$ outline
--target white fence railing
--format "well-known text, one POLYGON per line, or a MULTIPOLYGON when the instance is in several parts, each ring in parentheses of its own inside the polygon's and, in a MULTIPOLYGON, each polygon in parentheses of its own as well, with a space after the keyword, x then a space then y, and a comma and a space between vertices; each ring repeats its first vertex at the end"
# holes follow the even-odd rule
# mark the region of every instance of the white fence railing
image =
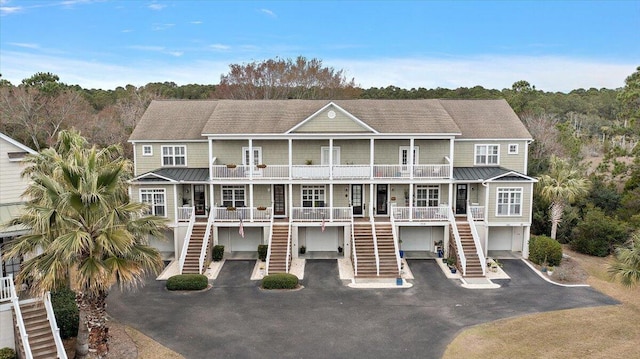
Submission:
POLYGON ((354 221, 353 217, 352 215, 351 222, 351 237, 352 241, 351 246, 351 250, 353 258, 354 272, 355 276, 359 275, 358 274, 358 260, 356 250, 355 236, 354 221))
POLYGON ((303 221, 315 222, 323 220, 327 222, 347 222, 352 220, 353 216, 353 212, 351 207, 294 207, 291 216, 292 221, 303 221))
POLYGON ((469 211, 467 212, 469 212, 474 220, 479 221, 484 221, 485 212, 485 208, 484 206, 470 205, 469 207, 468 205, 469 211))
POLYGON ((195 211, 192 211, 187 230, 183 243, 183 245, 179 260, 179 266, 180 274, 182 274, 185 261, 189 245, 190 238, 192 234, 194 225, 195 223, 195 211))
POLYGON ((67 355, 60 335, 60 330, 57 324, 51 300, 51 295, 48 291, 44 298, 44 303, 47 316, 53 336, 56 347, 57 353, 59 359, 67 359, 67 355))
POLYGON ((486 275, 486 259, 480 243, 480 239, 473 216, 471 211, 467 211, 467 219, 469 224, 476 249, 477 254, 480 261, 483 276, 486 275))
POLYGON ((400 207, 394 206, 391 211, 395 220, 399 222, 412 221, 449 221, 449 213, 448 206, 443 205, 436 207, 400 207))
POLYGON ((332 166, 326 165, 267 165, 263 167, 244 165, 212 165, 212 177, 218 179, 244 179, 248 178, 265 179, 350 179, 389 178, 397 179, 402 178, 441 179, 450 177, 450 164, 420 164, 412 166, 404 165, 382 165, 355 164, 351 165, 336 165, 332 166))
POLYGON ((178 207, 177 210, 177 221, 180 222, 184 222, 189 221, 191 217, 194 212, 194 207, 178 207))
POLYGON ((458 255, 460 259, 460 264, 464 275, 466 275, 466 258, 459 233, 457 227, 456 221, 455 220, 455 216, 452 209, 449 207, 450 217, 450 223, 458 255))
POLYGON ((199 271, 202 275, 204 271, 204 265, 206 258, 208 249, 208 245, 211 235, 212 227, 214 218, 213 217, 214 212, 210 212, 207 223, 206 227, 206 231, 204 235, 199 260, 199 271))
POLYGON ((377 242, 377 236, 375 224, 373 217, 370 218, 370 223, 372 230, 373 243, 374 251, 376 266, 376 275, 380 276, 380 261, 377 242))
POLYGON ((212 210, 216 222, 235 222, 240 220, 241 217, 244 222, 267 222, 271 220, 272 207, 215 207, 212 210))
POLYGON ((0 294, 3 301, 11 300, 13 306, 16 323, 20 337, 18 341, 22 343, 22 348, 26 359, 33 359, 33 357, 29 343, 29 339, 21 312, 20 308, 18 295, 17 295, 13 281, 13 277, 11 275, 8 277, 4 277, 0 278, 0 294))
POLYGON ((398 273, 401 273, 402 267, 401 263, 402 259, 400 257, 399 252, 401 248, 400 249, 399 241, 396 224, 395 223, 394 211, 393 210, 396 206, 392 206, 392 211, 391 211, 390 215, 390 219, 392 231, 392 234, 394 242, 394 246, 396 254, 397 265, 398 269, 398 273))

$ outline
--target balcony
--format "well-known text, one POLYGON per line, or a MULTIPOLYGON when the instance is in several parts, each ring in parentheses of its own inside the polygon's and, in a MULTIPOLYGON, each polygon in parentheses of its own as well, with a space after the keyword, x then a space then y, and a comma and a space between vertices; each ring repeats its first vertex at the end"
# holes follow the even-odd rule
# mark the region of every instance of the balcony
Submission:
POLYGON ((216 180, 233 179, 253 179, 257 180, 264 179, 272 180, 277 179, 304 179, 327 180, 372 179, 444 179, 450 178, 450 166, 446 164, 430 164, 410 166, 402 165, 336 165, 332 166, 324 165, 271 165, 261 168, 255 166, 241 165, 234 166, 224 165, 212 165, 212 178, 216 180))
POLYGON ((448 221, 450 212, 448 206, 428 207, 399 207, 393 206, 391 212, 395 222, 420 222, 443 221, 448 221))

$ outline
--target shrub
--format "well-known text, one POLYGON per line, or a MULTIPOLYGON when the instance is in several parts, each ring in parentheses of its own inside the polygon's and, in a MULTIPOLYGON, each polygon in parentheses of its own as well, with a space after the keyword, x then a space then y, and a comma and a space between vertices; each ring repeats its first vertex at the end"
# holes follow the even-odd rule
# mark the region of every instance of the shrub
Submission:
POLYGON ((12 348, 6 347, 1 349, 0 350, 0 359, 17 359, 17 357, 16 353, 12 348))
POLYGON ((562 257, 562 247, 560 243, 550 237, 544 236, 532 236, 529 242, 529 259, 536 264, 542 264, 545 262, 551 266, 556 266, 560 264, 562 257))
POLYGON ((268 245, 258 245, 257 249, 258 255, 259 260, 264 261, 266 260, 268 249, 268 245))
POLYGON ((70 289, 65 287, 51 293, 51 297, 52 305, 58 327, 60 328, 60 334, 62 339, 66 339, 77 336, 79 321, 79 311, 75 301, 76 293, 70 289))
POLYGON ((200 290, 205 289, 208 285, 208 280, 206 276, 201 274, 184 274, 180 275, 176 275, 171 277, 167 280, 166 287, 169 290, 200 290))
POLYGON ((212 256, 212 260, 215 261, 220 261, 223 259, 224 253, 224 245, 216 245, 213 247, 212 256))
POLYGON ((604 214, 602 210, 596 207, 588 206, 583 219, 573 230, 570 245, 573 250, 586 254, 603 257, 613 252, 615 246, 624 243, 627 237, 628 233, 625 223, 604 214))
POLYGON ((265 289, 295 289, 298 285, 298 279, 296 275, 285 273, 276 273, 265 276, 262 281, 262 287, 265 289))

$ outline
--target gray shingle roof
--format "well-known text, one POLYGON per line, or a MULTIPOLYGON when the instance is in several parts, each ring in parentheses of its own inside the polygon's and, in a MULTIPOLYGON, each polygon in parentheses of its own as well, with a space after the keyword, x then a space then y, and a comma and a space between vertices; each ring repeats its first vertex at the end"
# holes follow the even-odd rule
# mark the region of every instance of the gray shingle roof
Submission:
POLYGON ((182 140, 204 140, 203 135, 230 134, 283 134, 309 117, 328 104, 332 102, 380 133, 385 134, 419 133, 456 134, 458 138, 519 138, 528 139, 532 137, 505 100, 423 100, 217 100, 170 100, 152 101, 130 137, 129 141, 182 140))

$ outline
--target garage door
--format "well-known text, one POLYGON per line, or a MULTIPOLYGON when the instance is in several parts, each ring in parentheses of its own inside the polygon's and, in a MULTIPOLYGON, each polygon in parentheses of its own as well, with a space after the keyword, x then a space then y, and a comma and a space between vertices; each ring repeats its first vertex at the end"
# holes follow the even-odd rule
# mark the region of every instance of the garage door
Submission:
POLYGON ((245 227, 245 237, 243 238, 239 235, 237 226, 230 228, 218 228, 219 234, 218 243, 225 246, 225 251, 229 252, 248 251, 257 251, 257 246, 262 243, 262 228, 250 228, 245 227))
POLYGON ((400 238, 402 240, 401 249, 407 251, 432 251, 432 227, 400 227, 400 238))
POLYGON ((312 227, 306 227, 306 245, 307 251, 337 251, 338 245, 338 233, 337 229, 343 227, 327 227, 323 233, 320 228, 312 227))
POLYGON ((489 229, 488 250, 506 250, 511 251, 512 247, 512 235, 513 231, 512 227, 490 227, 489 229))

